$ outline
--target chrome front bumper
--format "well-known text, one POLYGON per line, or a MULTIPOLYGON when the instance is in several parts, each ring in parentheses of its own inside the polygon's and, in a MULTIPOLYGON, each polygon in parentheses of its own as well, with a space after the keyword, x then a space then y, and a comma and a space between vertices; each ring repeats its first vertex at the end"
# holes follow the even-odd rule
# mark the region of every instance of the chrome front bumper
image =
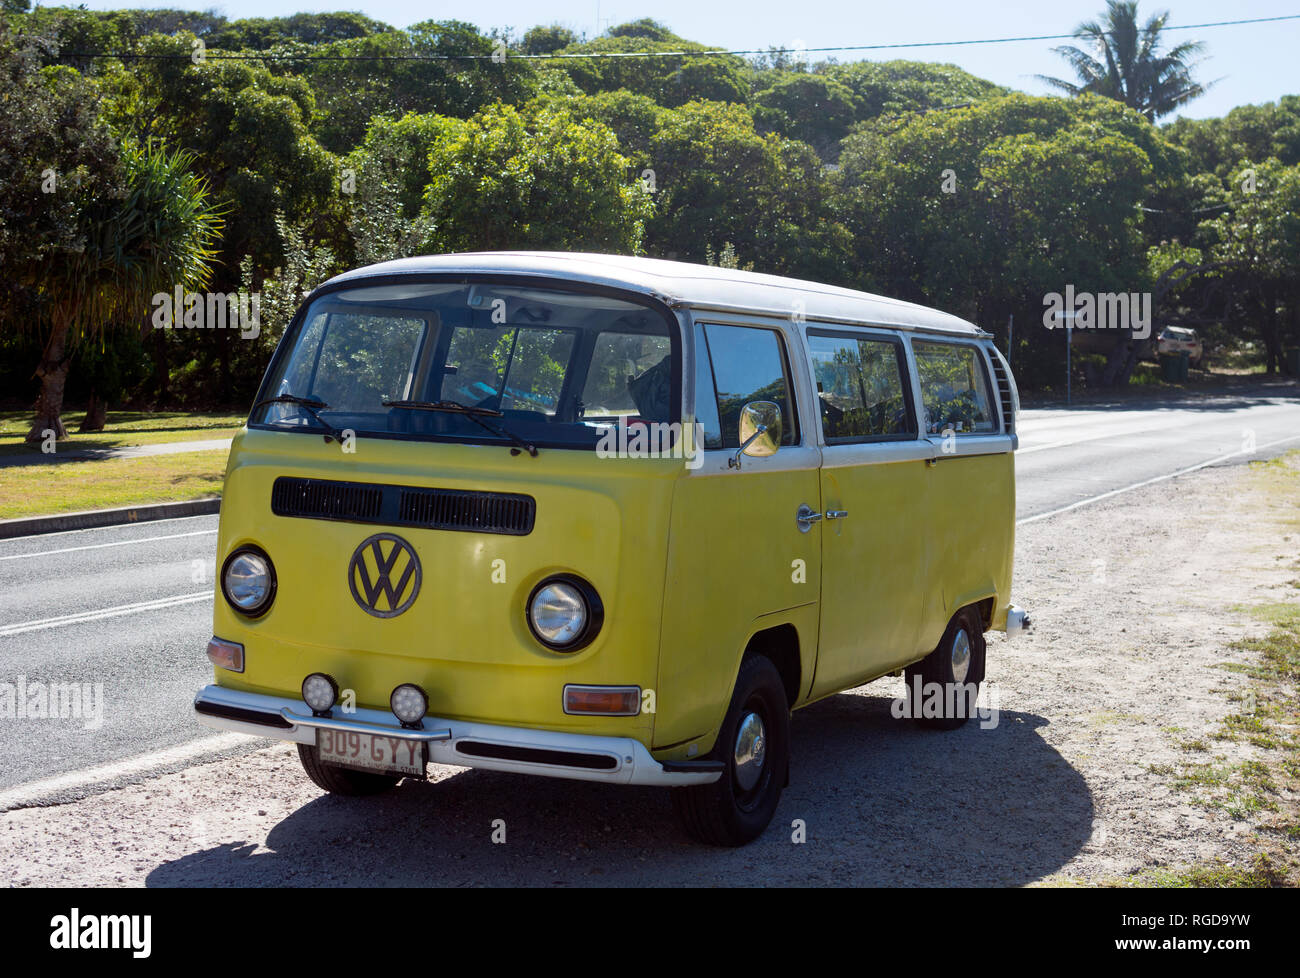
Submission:
POLYGON ((198 722, 213 728, 311 745, 316 745, 316 730, 323 728, 425 742, 430 763, 619 784, 683 786, 711 783, 720 777, 724 765, 715 761, 659 762, 634 738, 597 736, 425 717, 422 730, 403 729, 389 712, 359 708, 345 717, 315 718, 301 700, 237 691, 209 684, 200 690, 193 701, 198 722))

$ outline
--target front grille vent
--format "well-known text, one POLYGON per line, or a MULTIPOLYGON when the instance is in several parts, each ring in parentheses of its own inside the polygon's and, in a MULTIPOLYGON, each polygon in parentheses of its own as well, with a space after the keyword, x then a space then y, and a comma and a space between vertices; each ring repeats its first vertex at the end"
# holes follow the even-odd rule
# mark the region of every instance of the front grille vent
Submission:
POLYGON ((535 514, 535 501, 529 496, 514 494, 458 491, 438 489, 402 489, 400 496, 399 523, 436 529, 468 530, 524 536, 532 531, 535 514))
POLYGON ((360 522, 374 522, 381 515, 384 486, 281 477, 274 482, 272 494, 272 510, 276 515, 360 522))
POLYGON ((535 524, 536 502, 530 495, 281 477, 276 479, 272 489, 271 508, 275 516, 512 535, 528 535, 535 524))

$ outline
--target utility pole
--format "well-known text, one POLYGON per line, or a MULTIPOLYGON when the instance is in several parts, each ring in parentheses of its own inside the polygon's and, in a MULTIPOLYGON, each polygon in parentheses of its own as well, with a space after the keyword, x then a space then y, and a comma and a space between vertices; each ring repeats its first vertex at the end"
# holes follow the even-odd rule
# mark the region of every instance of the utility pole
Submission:
POLYGON ((1010 313, 1008 321, 1008 349, 1007 354, 1008 368, 1011 368, 1014 348, 1014 315, 1010 313))

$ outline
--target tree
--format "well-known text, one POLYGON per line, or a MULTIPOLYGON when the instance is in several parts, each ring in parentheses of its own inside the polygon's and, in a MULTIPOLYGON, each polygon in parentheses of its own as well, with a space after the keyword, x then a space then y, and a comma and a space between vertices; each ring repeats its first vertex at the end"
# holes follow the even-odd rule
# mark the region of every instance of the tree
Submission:
MULTIPOLYGON (((291 223, 308 225, 312 236, 338 242, 346 237, 340 161, 317 142, 308 128, 316 115, 316 98, 303 77, 276 74, 256 63, 210 58, 191 61, 193 38, 183 34, 171 38, 153 34, 140 42, 139 51, 149 56, 131 67, 106 71, 102 84, 110 94, 105 113, 119 131, 140 142, 158 139, 193 154, 195 170, 203 177, 226 218, 213 273, 215 291, 229 293, 238 289, 240 263, 250 255, 260 277, 279 265, 283 257, 274 217, 282 212, 291 223)), ((170 397, 167 381, 174 353, 212 388, 204 393, 214 402, 233 403, 236 399, 235 364, 247 342, 234 330, 205 330, 200 333, 157 331, 148 340, 157 365, 158 399, 170 397)))
POLYGON ((506 56, 503 62, 492 59, 499 50, 496 40, 479 32, 472 24, 456 21, 426 21, 399 32, 377 33, 323 45, 291 44, 272 49, 279 55, 301 54, 302 62, 287 62, 285 70, 297 71, 314 92, 320 120, 317 130, 321 144, 335 153, 347 153, 361 142, 371 119, 380 114, 398 117, 409 112, 434 113, 465 119, 496 101, 519 105, 535 95, 537 80, 532 61, 506 56))
POLYGON ((333 12, 329 13, 300 13, 288 17, 239 19, 225 24, 217 30, 209 43, 213 47, 235 50, 251 49, 267 50, 278 44, 295 41, 316 44, 363 37, 378 33, 393 32, 394 28, 356 12, 333 12))
POLYGON ((1224 117, 1196 120, 1181 117, 1162 128, 1168 139, 1187 150, 1190 156, 1190 168, 1198 172, 1212 173, 1225 180, 1242 160, 1263 160, 1273 156, 1287 166, 1300 163, 1300 95, 1289 95, 1272 104, 1237 106, 1224 117))
POLYGON ((192 38, 183 34, 171 38, 152 34, 139 44, 145 58, 130 70, 119 70, 104 79, 109 94, 108 117, 119 131, 141 143, 158 139, 189 152, 216 199, 224 206, 226 221, 219 256, 221 269, 217 283, 223 291, 236 285, 240 260, 250 253, 260 268, 273 268, 280 258, 274 215, 282 211, 291 222, 322 219, 337 202, 340 162, 314 139, 308 127, 316 112, 315 96, 303 78, 277 75, 256 64, 226 60, 190 61, 192 38))
POLYGON ((560 53, 564 55, 606 55, 602 57, 565 59, 560 63, 581 90, 590 94, 624 90, 651 98, 660 105, 676 107, 696 99, 745 103, 749 94, 749 71, 744 61, 735 56, 707 54, 709 47, 682 39, 654 21, 644 20, 611 28, 606 36, 566 47, 560 53), (658 57, 624 57, 634 53, 659 53, 658 57), (673 55, 681 50, 694 53, 673 55))
POLYGON ((858 121, 862 121, 884 116, 895 116, 937 109, 1011 94, 1010 90, 970 74, 955 65, 894 60, 885 62, 860 61, 846 64, 818 65, 817 71, 845 86, 854 96, 858 121))
MULTIPOLYGON (((0 98, 0 267, 5 268, 6 288, 0 292, 0 321, 11 334, 9 349, 22 354, 57 314, 57 306, 65 299, 50 281, 62 263, 83 253, 90 228, 85 217, 96 201, 119 192, 119 146, 99 117, 97 87, 69 67, 40 67, 53 46, 49 36, 14 35, 0 21, 0 76, 6 95, 0 98)), ((42 384, 42 402, 59 401, 70 358, 65 340, 39 346, 42 352, 35 374, 42 384)), ((55 410, 53 421, 39 427, 65 435, 55 410)))
POLYGON ((1274 373, 1282 366, 1282 343, 1284 322, 1294 335, 1300 322, 1300 209, 1300 166, 1284 166, 1274 158, 1257 164, 1242 160, 1231 179, 1232 207, 1204 222, 1201 233, 1209 254, 1228 283, 1228 301, 1224 311, 1226 318, 1236 321, 1241 333, 1258 336, 1265 348, 1267 373, 1274 373))
POLYGON ((520 45, 521 53, 532 55, 549 55, 579 41, 576 34, 570 29, 557 24, 546 26, 536 26, 525 32, 520 45))
POLYGON ((1092 54, 1080 47, 1063 46, 1053 49, 1071 65, 1079 81, 1075 83, 1047 76, 1037 76, 1044 82, 1071 95, 1098 94, 1121 101, 1153 121, 1204 93, 1208 87, 1195 81, 1192 76, 1198 55, 1204 50, 1203 42, 1187 41, 1161 53, 1161 35, 1169 16, 1167 11, 1153 16, 1139 29, 1137 0, 1108 0, 1108 9, 1102 21, 1088 21, 1076 27, 1075 36, 1091 42, 1092 54))
POLYGON ((749 110, 740 105, 695 101, 676 109, 662 109, 647 156, 654 177, 657 212, 649 226, 648 249, 654 255, 704 263, 710 250, 718 251, 728 242, 760 271, 840 282, 851 276, 847 232, 831 211, 824 165, 809 145, 773 134, 758 134, 749 110))
MULTIPOLYGON (((1089 95, 1070 101, 1013 95, 958 109, 866 124, 845 140, 837 182, 837 207, 857 246, 855 266, 878 291, 947 309, 999 333, 1012 313, 1018 324, 1041 323, 1045 296, 1072 283, 1079 292, 1143 292, 1149 285, 1143 247, 1143 204, 1152 188, 1179 176, 1179 156, 1140 115, 1113 101, 1089 95)), ((1045 329, 1018 328, 1015 361, 1028 382, 1056 373, 1065 347, 1045 329)))
POLYGON ((850 89, 830 75, 805 73, 789 73, 777 78, 771 86, 757 93, 753 98, 755 122, 760 131, 773 131, 811 145, 823 159, 832 160, 838 158, 839 144, 857 117, 858 101, 850 89))
POLYGON ((434 251, 525 248, 640 253, 646 220, 652 212, 650 196, 640 182, 631 178, 628 160, 619 153, 616 137, 609 129, 591 120, 579 120, 563 109, 541 106, 524 113, 500 103, 486 109, 462 125, 456 135, 433 146, 429 159, 430 183, 425 194, 424 214, 436 228, 426 247, 434 251))
POLYGON ((347 224, 351 239, 354 264, 367 264, 411 255, 430 239, 434 230, 429 219, 421 214, 424 191, 433 179, 429 159, 435 146, 456 136, 464 125, 461 121, 437 115, 409 113, 398 121, 381 116, 372 121, 364 142, 346 158, 345 165, 354 174, 352 191, 347 196, 347 224))
MULTIPOLYGON (((50 48, 50 38, 11 34, 0 21, 0 82, 6 94, 0 98, 0 266, 7 270, 48 263, 56 255, 77 250, 83 237, 79 217, 87 201, 111 189, 118 164, 118 145, 98 113, 98 92, 95 85, 70 68, 40 67, 50 48)), ((7 287, 0 291, 0 304, 8 322, 30 320, 40 297, 21 275, 7 275, 7 287)))
POLYGON ((248 367, 256 374, 249 379, 255 383, 279 340, 307 295, 328 278, 339 271, 336 256, 327 246, 308 243, 304 228, 290 224, 282 214, 275 214, 275 224, 284 256, 283 264, 259 280, 249 257, 241 265, 241 285, 249 293, 256 291, 261 297, 259 314, 261 330, 256 340, 257 351, 248 357, 248 367))
POLYGON ((591 119, 611 129, 617 136, 620 152, 629 158, 637 175, 651 165, 652 146, 665 110, 650 97, 621 89, 592 95, 581 94, 557 96, 551 100, 557 108, 568 110, 575 118, 591 119))
POLYGON ((71 343, 117 324, 137 324, 150 309, 152 296, 179 288, 187 290, 206 285, 222 221, 202 180, 189 172, 190 155, 155 145, 127 145, 122 150, 120 183, 115 191, 105 186, 85 201, 77 222, 82 231, 79 247, 56 254, 53 261, 23 270, 42 295, 48 333, 39 373, 42 385, 34 422, 26 440, 40 443, 51 430, 57 439, 67 436, 60 417, 71 343))

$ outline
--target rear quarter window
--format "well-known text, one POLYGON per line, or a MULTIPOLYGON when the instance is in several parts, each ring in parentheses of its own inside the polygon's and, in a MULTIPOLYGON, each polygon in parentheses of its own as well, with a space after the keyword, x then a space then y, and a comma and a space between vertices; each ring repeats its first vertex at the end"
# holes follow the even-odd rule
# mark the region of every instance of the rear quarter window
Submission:
POLYGON ((927 434, 938 434, 951 427, 957 434, 996 433, 995 413, 991 403, 989 383, 982 356, 977 348, 971 345, 945 342, 914 340, 912 344, 918 372, 927 434))

